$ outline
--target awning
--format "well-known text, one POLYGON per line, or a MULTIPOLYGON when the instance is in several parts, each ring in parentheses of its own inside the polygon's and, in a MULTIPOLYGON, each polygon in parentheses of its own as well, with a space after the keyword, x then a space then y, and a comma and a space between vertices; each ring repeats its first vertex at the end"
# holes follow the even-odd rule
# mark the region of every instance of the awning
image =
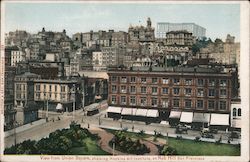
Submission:
POLYGON ((133 108, 132 111, 132 115, 134 115, 135 117, 137 109, 135 108, 133 108))
POLYGON ((149 109, 147 112, 147 117, 159 117, 159 113, 158 110, 153 110, 149 109))
POLYGON ((213 114, 215 113, 211 114, 210 126, 211 125, 227 125, 225 126, 229 125, 229 114, 213 114))
POLYGON ((124 115, 132 115, 132 108, 123 108, 121 114, 124 115))
POLYGON ((57 110, 59 110, 63 109, 63 105, 60 103, 58 103, 56 107, 57 110))
POLYGON ((180 119, 181 113, 180 111, 171 111, 169 118, 175 118, 180 119))
POLYGON ((231 127, 236 128, 241 128, 241 119, 233 119, 231 125, 231 127))
POLYGON ((147 111, 149 110, 145 109, 137 109, 136 114, 136 116, 147 116, 147 111))
POLYGON ((208 123, 209 123, 210 119, 210 114, 206 113, 194 113, 192 122, 208 123))
POLYGON ((180 122, 188 123, 192 123, 193 117, 193 112, 182 112, 181 115, 180 122))
POLYGON ((121 107, 117 107, 109 106, 107 110, 107 112, 112 113, 121 113, 122 109, 121 107))

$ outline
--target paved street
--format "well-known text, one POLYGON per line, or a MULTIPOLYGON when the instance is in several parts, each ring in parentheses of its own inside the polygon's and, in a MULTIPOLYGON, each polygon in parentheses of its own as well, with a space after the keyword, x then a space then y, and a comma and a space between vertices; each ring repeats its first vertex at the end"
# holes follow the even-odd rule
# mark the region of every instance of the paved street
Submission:
MULTIPOLYGON (((83 110, 77 110, 75 113, 75 120, 83 126, 81 127, 97 127, 115 129, 127 129, 130 131, 138 132, 142 130, 149 134, 154 134, 154 131, 161 132, 161 134, 166 135, 168 134, 171 137, 176 137, 175 128, 170 128, 169 125, 163 124, 158 124, 154 123, 147 125, 143 122, 123 120, 122 119, 118 120, 114 120, 110 118, 104 118, 105 110, 96 115, 92 116, 84 116, 83 110), (132 126, 134 128, 132 131, 132 126)), ((70 113, 58 114, 59 115, 54 115, 49 118, 49 122, 45 123, 35 126, 34 125, 29 129, 16 133, 16 142, 19 143, 25 140, 31 139, 32 140, 38 140, 49 135, 52 132, 58 129, 67 128, 73 119, 70 113), (57 116, 60 116, 60 120, 58 120, 57 116)), ((182 134, 182 138, 193 139, 197 136, 201 136, 199 131, 188 130, 188 134, 182 134)), ((220 132, 222 133, 215 134, 215 139, 202 139, 205 141, 213 141, 217 140, 222 136, 223 143, 226 143, 228 138, 225 132, 220 132)), ((5 147, 9 147, 14 144, 15 138, 14 133, 5 138, 5 147)), ((232 141, 237 144, 239 140, 232 141)))

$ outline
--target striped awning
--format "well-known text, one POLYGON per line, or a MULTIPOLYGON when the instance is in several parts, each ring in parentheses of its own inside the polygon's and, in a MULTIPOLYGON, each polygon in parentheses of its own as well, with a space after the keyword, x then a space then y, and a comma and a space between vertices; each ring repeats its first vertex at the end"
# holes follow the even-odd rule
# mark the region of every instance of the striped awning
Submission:
POLYGON ((193 117, 193 112, 182 112, 181 115, 180 122, 188 123, 192 123, 193 117))
POLYGON ((121 107, 117 107, 109 106, 107 110, 108 113, 121 113, 122 109, 121 107))
POLYGON ((169 118, 173 118, 180 119, 181 113, 181 111, 171 111, 170 114, 169 118))
POLYGON ((147 117, 159 117, 159 113, 158 110, 153 110, 149 109, 147 112, 147 117))
POLYGON ((137 109, 136 114, 136 116, 147 116, 147 111, 149 110, 145 109, 137 109))
POLYGON ((229 114, 218 114, 212 113, 211 116, 210 125, 221 125, 228 126, 229 124, 229 114))

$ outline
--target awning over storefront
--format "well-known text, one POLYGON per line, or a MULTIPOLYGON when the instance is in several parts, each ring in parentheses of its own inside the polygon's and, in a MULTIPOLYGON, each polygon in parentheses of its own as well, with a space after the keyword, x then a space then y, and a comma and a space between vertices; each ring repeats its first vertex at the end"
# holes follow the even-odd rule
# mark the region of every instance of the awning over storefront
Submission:
POLYGON ((158 110, 153 110, 149 109, 147 112, 147 117, 159 117, 159 113, 158 110))
POLYGON ((133 108, 132 111, 132 115, 134 115, 135 117, 137 109, 135 108, 133 108))
POLYGON ((170 114, 169 118, 173 118, 180 119, 181 113, 180 111, 171 111, 170 114))
POLYGON ((213 114, 215 113, 211 114, 210 126, 211 125, 222 125, 226 126, 229 125, 229 114, 213 114))
POLYGON ((145 109, 137 109, 136 114, 136 116, 147 116, 147 111, 149 110, 145 109))
POLYGON ((231 127, 236 128, 241 128, 241 119, 233 119, 231 125, 231 127))
POLYGON ((107 110, 108 113, 121 113, 122 109, 121 107, 117 107, 109 106, 107 110))
POLYGON ((123 108, 121 114, 124 115, 132 115, 132 108, 123 108))
POLYGON ((206 113, 194 113, 192 122, 208 123, 209 123, 210 119, 210 114, 206 113))
POLYGON ((181 115, 180 122, 188 123, 192 123, 193 117, 193 112, 182 112, 181 115))
POLYGON ((58 103, 56 107, 57 110, 59 110, 63 109, 63 105, 60 103, 58 103))

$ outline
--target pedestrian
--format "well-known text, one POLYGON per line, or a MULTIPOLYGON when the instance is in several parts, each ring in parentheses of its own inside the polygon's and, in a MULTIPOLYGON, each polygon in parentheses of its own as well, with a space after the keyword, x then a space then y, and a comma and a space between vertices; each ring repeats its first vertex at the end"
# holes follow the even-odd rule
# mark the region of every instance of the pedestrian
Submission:
POLYGON ((132 127, 132 131, 134 131, 134 124, 132 127))
POLYGON ((89 122, 87 125, 89 125, 86 127, 90 128, 89 122))

